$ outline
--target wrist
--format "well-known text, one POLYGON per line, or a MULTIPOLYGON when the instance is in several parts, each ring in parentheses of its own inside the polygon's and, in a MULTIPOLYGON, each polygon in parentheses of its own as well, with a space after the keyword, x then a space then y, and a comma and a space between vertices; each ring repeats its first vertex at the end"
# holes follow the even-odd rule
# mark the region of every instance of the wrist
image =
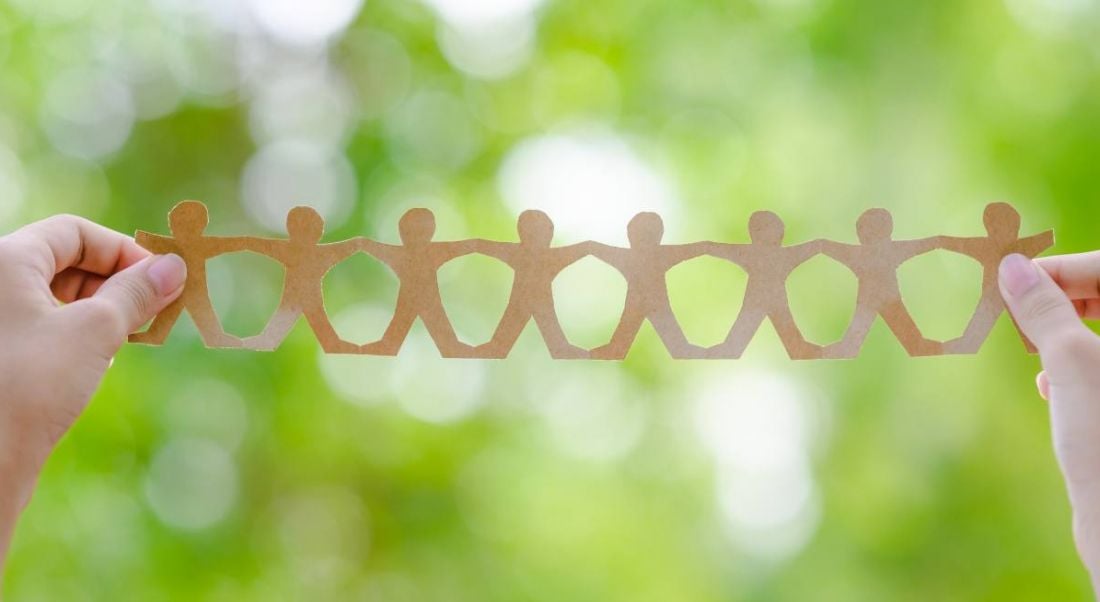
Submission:
POLYGON ((1094 484, 1075 484, 1071 483, 1069 487, 1071 504, 1073 511, 1073 534, 1078 553, 1093 582, 1100 583, 1100 489, 1094 484))
POLYGON ((26 469, 19 464, 16 438, 10 434, 10 424, 0 420, 0 577, 4 566, 17 521, 29 497, 29 486, 26 469))
POLYGON ((22 510, 29 501, 41 463, 30 456, 25 434, 20 432, 12 421, 0 414, 0 523, 14 519, 22 510))

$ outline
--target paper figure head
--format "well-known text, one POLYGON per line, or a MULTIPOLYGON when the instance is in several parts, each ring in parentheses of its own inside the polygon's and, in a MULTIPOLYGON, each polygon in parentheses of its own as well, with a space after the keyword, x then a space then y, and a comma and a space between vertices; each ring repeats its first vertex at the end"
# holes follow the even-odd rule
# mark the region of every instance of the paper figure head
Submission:
POLYGON ((305 206, 293 207, 288 214, 286 223, 287 231, 292 240, 299 240, 312 243, 318 243, 324 235, 324 219, 314 208, 305 206))
POLYGON ((891 240, 893 232, 893 220, 891 215, 886 209, 874 208, 866 211, 860 216, 857 222, 857 231, 860 242, 864 244, 891 240))
POLYGON ((1001 202, 997 202, 988 204, 984 212, 983 221, 989 236, 994 239, 1014 241, 1018 239, 1021 226, 1021 218, 1018 212, 1011 205, 1001 202))
POLYGON ((548 247, 552 240, 554 232, 554 224, 547 214, 539 210, 525 210, 519 216, 517 222, 517 230, 521 241, 535 246, 548 247))
POLYGON ((785 232, 785 226, 781 218, 776 214, 769 211, 757 211, 752 214, 749 221, 749 230, 750 238, 754 244, 758 244, 772 246, 777 246, 781 244, 783 240, 785 232))
POLYGON ((639 247, 660 245, 664 232, 664 227, 662 219, 656 212, 642 212, 633 217, 628 224, 628 238, 632 247, 639 247))
POLYGON ((423 208, 414 208, 407 211, 399 221, 399 231, 401 239, 404 243, 423 243, 431 241, 435 233, 436 225, 434 215, 430 210, 423 208))
POLYGON ((209 216, 207 208, 203 203, 196 201, 183 201, 176 205, 169 213, 169 225, 171 231, 176 238, 195 236, 201 236, 209 222, 209 216))

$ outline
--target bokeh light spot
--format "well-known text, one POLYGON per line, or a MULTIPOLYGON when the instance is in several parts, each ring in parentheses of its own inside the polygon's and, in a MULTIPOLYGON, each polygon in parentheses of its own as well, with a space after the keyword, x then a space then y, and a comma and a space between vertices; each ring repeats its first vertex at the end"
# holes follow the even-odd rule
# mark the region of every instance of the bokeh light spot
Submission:
POLYGON ((247 163, 242 178, 242 198, 249 215, 266 228, 275 232, 285 232, 286 214, 295 206, 308 205, 316 209, 326 220, 326 227, 331 230, 341 225, 348 216, 356 194, 356 178, 352 167, 344 155, 326 146, 300 141, 286 141, 268 145, 259 150, 247 163))
POLYGON ((562 234, 580 238, 591 238, 605 243, 622 244, 626 242, 626 225, 635 214, 642 211, 657 211, 666 221, 666 233, 671 232, 678 216, 679 204, 671 183, 620 137, 607 132, 580 132, 582 133, 544 135, 522 141, 509 152, 498 173, 498 187, 509 207, 517 214, 527 209, 541 209, 549 214, 562 234))
POLYGON ((146 476, 144 488, 146 499, 158 518, 167 525, 184 530, 197 530, 209 527, 222 520, 232 508, 237 498, 237 469, 231 457, 220 445, 208 440, 189 438, 176 438, 169 441, 156 452, 146 476))
POLYGON ((424 0, 426 4, 434 8, 441 18, 453 26, 469 29, 474 29, 532 14, 541 6, 544 0, 424 0))
POLYGON ((106 72, 75 69, 63 72, 49 82, 42 116, 43 126, 51 142, 61 152, 81 159, 98 159, 117 151, 128 141, 135 118, 135 111, 130 93, 126 85, 106 72))
POLYGON ((319 44, 340 33, 353 21, 363 5, 363 0, 313 0, 309 2, 302 2, 298 0, 246 0, 257 22, 270 34, 278 40, 291 44, 307 46, 319 44))
POLYGON ((437 35, 441 49, 449 62, 457 68, 473 76, 491 80, 500 79, 512 74, 529 61, 534 50, 535 24, 531 17, 516 18, 473 28, 458 28, 442 25, 437 35))
POLYGON ((288 73, 260 82, 259 94, 253 101, 251 107, 251 129, 254 139, 262 143, 273 142, 283 139, 311 140, 321 144, 339 144, 346 135, 352 120, 353 101, 348 85, 338 73, 323 68, 314 67, 308 70, 288 73))

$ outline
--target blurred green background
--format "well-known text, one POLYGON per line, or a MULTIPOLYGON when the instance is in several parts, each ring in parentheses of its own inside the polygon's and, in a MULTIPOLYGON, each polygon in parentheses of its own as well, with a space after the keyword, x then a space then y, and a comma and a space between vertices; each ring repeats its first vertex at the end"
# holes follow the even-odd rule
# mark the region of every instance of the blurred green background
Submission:
MULTIPOLYGON (((418 324, 398 359, 324 357, 304 324, 273 354, 205 350, 186 317, 163 348, 126 347, 91 407, 51 460, 17 534, 3 590, 9 600, 717 601, 834 600, 1072 600, 1090 595, 1072 543, 1067 503, 1050 448, 1046 412, 1032 385, 1038 366, 1004 318, 978 356, 909 360, 880 322, 856 361, 793 363, 766 324, 741 362, 672 362, 648 325, 625 363, 551 362, 532 327, 506 362, 442 361, 418 324)), ((330 241, 363 234, 394 243, 400 212, 421 205, 437 212, 440 239, 474 236, 511 240, 519 211, 540 206, 555 219, 560 244, 591 238, 621 245, 629 216, 650 208, 665 215, 670 243, 706 239, 742 241, 750 212, 769 208, 786 218, 790 242, 822 237, 853 242, 855 218, 869 206, 893 210, 899 237, 982 234, 981 210, 990 200, 1011 200, 1023 215, 1025 235, 1054 227, 1060 253, 1094 248, 1100 208, 1100 4, 1093 0, 852 1, 502 0, 0 0, 0 233, 55 212, 75 212, 123 231, 167 232, 165 214, 181 198, 208 202, 215 234, 279 234, 288 208, 310 203, 327 216, 330 241)), ((909 306, 927 335, 943 339, 960 334, 977 299, 980 271, 967 259, 938 251, 907 264, 900 275, 909 306)), ((706 258, 677 267, 668 278, 674 305, 689 336, 703 344, 722 340, 737 311, 745 276, 729 264, 706 258)), ((328 276, 325 295, 341 332, 362 342, 378 337, 389 318, 397 285, 384 268, 360 255, 328 276)), ((575 343, 604 343, 618 319, 626 286, 612 269, 586 258, 555 283, 560 315, 575 343)), ((278 300, 280 267, 245 253, 211 261, 211 288, 228 330, 258 333, 278 300)), ((511 272, 485 257, 467 257, 440 272, 445 302, 462 338, 486 341, 507 299, 511 272)), ((839 339, 851 314, 856 283, 844 268, 819 257, 794 273, 789 287, 799 324, 819 343, 839 339)))

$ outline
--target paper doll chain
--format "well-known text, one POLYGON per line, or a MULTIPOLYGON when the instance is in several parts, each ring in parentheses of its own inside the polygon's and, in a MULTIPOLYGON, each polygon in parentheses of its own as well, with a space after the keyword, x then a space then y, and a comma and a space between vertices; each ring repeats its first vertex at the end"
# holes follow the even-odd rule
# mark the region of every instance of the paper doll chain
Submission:
POLYGON ((182 296, 155 319, 147 331, 130 336, 130 342, 161 345, 184 310, 191 315, 206 346, 274 351, 301 317, 305 317, 325 352, 390 356, 397 354, 415 321, 420 318, 443 357, 497 359, 506 357, 528 322, 534 320, 553 359, 624 359, 645 320, 651 324, 674 359, 738 359, 766 318, 772 323, 791 359, 856 358, 872 323, 880 316, 910 356, 977 353, 1005 308, 996 282, 1000 259, 1015 252, 1032 258, 1054 245, 1053 231, 1020 239, 1020 215, 1006 203, 990 203, 984 212, 985 237, 938 236, 916 240, 893 240, 893 216, 885 209, 869 209, 857 221, 858 245, 820 239, 787 247, 783 242, 785 225, 776 214, 764 211, 753 214, 749 222, 750 243, 699 242, 688 244, 663 244, 663 220, 656 213, 639 213, 627 225, 629 247, 615 247, 591 241, 560 247, 551 246, 554 224, 543 211, 523 211, 517 222, 518 242, 481 240, 434 241, 435 217, 428 209, 411 209, 399 220, 400 246, 359 238, 323 245, 324 219, 310 207, 297 207, 287 214, 287 239, 207 236, 208 210, 201 202, 184 201, 168 214, 172 237, 138 232, 137 242, 154 253, 178 253, 190 270, 182 296), (897 270, 907 260, 939 248, 977 260, 983 271, 981 297, 973 316, 961 337, 943 343, 923 337, 901 298, 897 270), (740 266, 748 275, 744 303, 724 342, 706 349, 687 340, 670 305, 665 274, 677 264, 701 256, 718 257, 740 266), (206 262, 214 257, 243 250, 265 255, 286 267, 285 285, 279 307, 261 334, 243 339, 225 333, 212 304, 206 279, 206 262), (393 319, 381 339, 361 346, 344 340, 336 332, 325 309, 322 281, 332 268, 358 252, 367 254, 390 266, 400 282, 393 319), (552 283, 562 270, 590 255, 618 270, 628 283, 623 314, 608 344, 588 350, 569 343, 556 315, 552 283), (509 302, 491 340, 475 347, 459 340, 443 306, 437 279, 438 269, 448 261, 471 253, 494 257, 515 271, 509 302), (859 279, 855 315, 843 339, 823 347, 805 340, 790 310, 786 282, 795 267, 820 254, 846 266, 859 279))

